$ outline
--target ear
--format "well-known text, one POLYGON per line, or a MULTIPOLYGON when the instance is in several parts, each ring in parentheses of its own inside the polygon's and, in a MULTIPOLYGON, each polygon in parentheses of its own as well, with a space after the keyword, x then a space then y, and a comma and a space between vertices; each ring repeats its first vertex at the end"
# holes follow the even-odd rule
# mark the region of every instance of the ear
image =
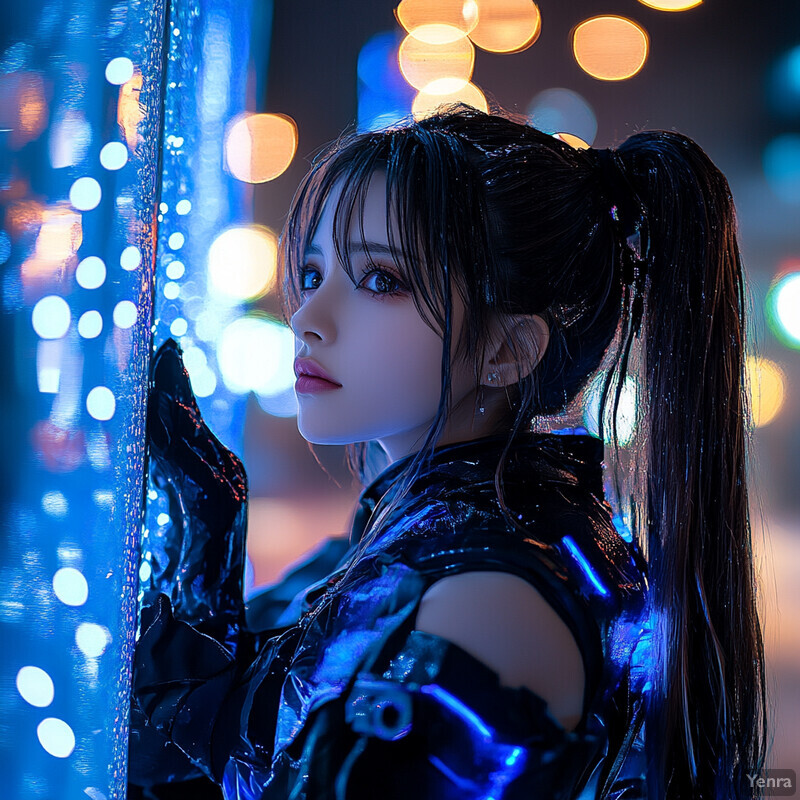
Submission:
POLYGON ((512 385, 531 373, 540 361, 547 347, 549 340, 549 327, 540 315, 498 315, 492 322, 489 342, 486 348, 480 375, 480 384, 490 387, 500 387, 512 385))

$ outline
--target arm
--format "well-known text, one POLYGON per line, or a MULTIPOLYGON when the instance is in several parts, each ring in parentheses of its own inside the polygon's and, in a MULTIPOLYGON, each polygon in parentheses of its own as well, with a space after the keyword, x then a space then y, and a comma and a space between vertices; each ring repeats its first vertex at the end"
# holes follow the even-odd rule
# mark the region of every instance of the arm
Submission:
POLYGON ((494 571, 476 571, 446 577, 433 584, 423 596, 416 621, 416 628, 442 637, 454 643, 497 672, 502 684, 511 687, 525 686, 546 701, 550 714, 569 730, 576 726, 582 714, 585 681, 583 661, 578 645, 568 627, 543 597, 529 582, 509 573, 494 571))

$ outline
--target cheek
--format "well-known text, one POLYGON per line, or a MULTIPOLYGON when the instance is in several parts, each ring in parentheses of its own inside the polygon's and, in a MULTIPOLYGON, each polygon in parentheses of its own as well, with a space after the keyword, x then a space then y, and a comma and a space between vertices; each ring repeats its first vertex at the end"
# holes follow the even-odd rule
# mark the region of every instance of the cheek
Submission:
POLYGON ((363 339, 362 345, 369 354, 365 366, 371 366, 375 371, 375 375, 380 374, 386 383, 407 391, 419 391, 425 388, 428 395, 434 387, 438 400, 441 368, 442 342, 435 332, 431 330, 416 315, 408 319, 409 315, 393 317, 387 315, 381 325, 370 328, 372 333, 363 339))

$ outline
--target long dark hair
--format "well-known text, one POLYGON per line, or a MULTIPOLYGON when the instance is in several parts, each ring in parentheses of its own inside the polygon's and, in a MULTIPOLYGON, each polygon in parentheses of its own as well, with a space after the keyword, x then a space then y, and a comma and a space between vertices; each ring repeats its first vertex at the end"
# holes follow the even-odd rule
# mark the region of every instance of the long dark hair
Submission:
MULTIPOLYGON (((508 411, 499 428, 510 435, 495 473, 500 505, 504 460, 515 436, 542 416, 557 413, 574 400, 611 351, 615 363, 604 384, 603 405, 610 399, 614 421, 635 341, 641 347, 647 411, 643 419, 647 461, 642 520, 636 533, 648 555, 652 619, 660 620, 659 680, 648 708, 647 743, 652 797, 745 799, 755 794, 748 776, 761 772, 766 734, 763 647, 756 606, 745 469, 747 418, 743 365, 744 293, 733 206, 727 181, 695 142, 674 132, 637 133, 614 151, 578 150, 519 121, 461 106, 384 131, 345 136, 318 157, 298 190, 281 237, 280 258, 286 319, 300 306, 299 271, 322 208, 338 179, 346 177, 335 213, 334 242, 344 268, 350 272, 346 231, 361 219, 368 181, 377 169, 387 174, 387 209, 398 219, 399 241, 392 241, 421 316, 443 337, 441 397, 438 412, 423 446, 405 466, 387 514, 401 499, 433 453, 450 404, 452 291, 457 291, 465 305, 466 332, 454 355, 474 366, 476 382, 489 320, 500 314, 538 314, 549 324, 550 342, 536 369, 508 389, 508 411)), ((350 468, 365 482, 372 476, 369 442, 348 446, 350 468)), ((372 521, 353 558, 366 546, 382 517, 372 521)))

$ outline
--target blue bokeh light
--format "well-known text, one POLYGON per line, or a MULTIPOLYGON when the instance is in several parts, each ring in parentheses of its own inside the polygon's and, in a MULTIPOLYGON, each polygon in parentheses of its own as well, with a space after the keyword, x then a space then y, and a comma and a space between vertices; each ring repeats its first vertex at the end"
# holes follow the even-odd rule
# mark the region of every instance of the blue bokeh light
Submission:
POLYGON ((792 133, 787 133, 774 138, 765 148, 763 156, 763 167, 766 178, 773 192, 784 201, 794 204, 800 203, 800 134, 792 133))
POLYGON ((800 117, 800 43, 785 53, 776 63, 771 74, 768 93, 772 112, 784 118, 793 118, 800 117))
POLYGON ((390 126, 411 114, 411 106, 416 92, 406 81, 400 71, 397 58, 398 48, 403 39, 403 34, 397 31, 378 33, 369 39, 361 49, 358 59, 358 127, 359 131, 374 130, 390 126))
POLYGON ((564 88, 551 88, 541 92, 534 97, 528 108, 528 115, 533 125, 548 134, 569 133, 579 137, 589 145, 594 142, 598 126, 596 116, 589 102, 575 91, 564 88))

